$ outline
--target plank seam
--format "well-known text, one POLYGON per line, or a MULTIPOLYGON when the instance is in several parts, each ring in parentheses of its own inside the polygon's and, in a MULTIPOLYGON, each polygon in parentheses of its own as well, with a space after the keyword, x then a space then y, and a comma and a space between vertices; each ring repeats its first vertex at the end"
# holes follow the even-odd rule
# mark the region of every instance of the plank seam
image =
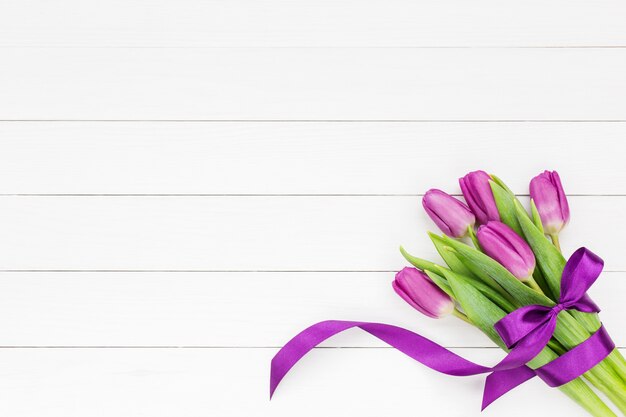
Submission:
POLYGON ((253 49, 257 50, 276 49, 316 50, 323 49, 330 50, 345 49, 386 49, 405 50, 436 49, 460 49, 464 50, 471 49, 504 50, 527 49, 625 49, 626 45, 603 45, 599 44, 593 45, 512 45, 508 46, 498 45, 450 45, 430 46, 424 45, 402 46, 398 45, 362 46, 353 45, 337 46, 328 45, 310 46, 303 45, 263 46, 204 46, 200 45, 194 46, 189 46, 175 45, 171 46, 161 45, 97 45, 93 46, 73 45, 61 45, 39 44, 35 43, 30 45, 10 44, 0 45, 0 49, 43 49, 47 50, 64 49, 87 49, 91 50, 106 49, 153 49, 204 50, 241 49, 248 50, 253 49))
POLYGON ((113 123, 626 123, 626 119, 0 119, 0 123, 49 123, 62 122, 113 123))
MULTIPOLYGON (((176 193, 0 193, 0 197, 174 197, 172 198, 181 197, 423 197, 424 193, 279 193, 176 193)), ((625 193, 605 194, 584 194, 568 193, 568 197, 626 197, 625 193)), ((449 195, 457 197, 463 197, 463 195, 458 193, 453 193, 449 195)), ((519 197, 529 197, 529 194, 515 194, 519 197)))
MULTIPOLYGON (((152 345, 124 346, 65 346, 61 345, 57 346, 44 346, 27 345, 23 346, 0 346, 0 349, 91 349, 199 349, 214 350, 225 349, 233 350, 238 349, 242 350, 247 349, 279 349, 283 346, 176 346, 170 345, 156 346, 152 345)), ((381 350, 394 350, 389 346, 329 346, 325 347, 320 346, 313 348, 317 350, 342 349, 381 350)), ((445 348, 450 349, 485 350, 501 350, 496 346, 444 346, 445 348)), ((619 349, 626 349, 624 346, 615 346, 619 349)))
MULTIPOLYGON (((374 273, 386 273, 395 274, 398 270, 197 270, 175 269, 79 269, 0 269, 0 274, 5 273, 114 273, 188 273, 192 274, 199 273, 265 273, 263 274, 272 273, 278 274, 291 273, 300 273, 304 274, 311 273, 357 273, 361 274, 374 273)), ((605 269, 602 273, 625 273, 626 269, 605 269)))

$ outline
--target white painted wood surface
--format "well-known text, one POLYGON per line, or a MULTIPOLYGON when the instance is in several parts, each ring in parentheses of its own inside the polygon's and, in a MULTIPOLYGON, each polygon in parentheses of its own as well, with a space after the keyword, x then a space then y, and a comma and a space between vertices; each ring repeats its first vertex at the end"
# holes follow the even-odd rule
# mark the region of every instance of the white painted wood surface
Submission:
MULTIPOLYGON (((0 270, 172 270, 215 271, 392 271, 404 263, 397 247, 402 244, 409 252, 433 259, 438 256, 425 231, 436 229, 421 208, 420 198, 415 196, 69 196, 2 196, 0 200, 0 219, 11 219, 2 226, 4 236, 0 243, 0 270)), ((562 235, 564 250, 568 253, 583 245, 602 254, 608 271, 626 271, 623 248, 607 235, 626 236, 626 223, 618 220, 626 210, 626 196, 572 196, 570 202, 574 218, 562 235)))
MULTIPOLYGON (((626 139, 626 5, 620 1, 413 1, 130 1, 20 1, 0 0, 0 377, 2 416, 244 416, 435 414, 449 416, 478 415, 482 378, 453 379, 431 372, 356 330, 332 339, 297 366, 270 404, 267 397, 270 360, 279 346, 309 323, 328 318, 375 320, 408 326, 481 363, 494 363, 501 355, 480 333, 451 318, 437 321, 419 316, 394 295, 389 286, 394 271, 404 266, 397 245, 426 257, 435 257, 424 231, 434 229, 419 207, 420 195, 432 186, 458 193, 457 177, 479 167, 505 178, 517 194, 526 195, 528 180, 545 168, 558 169, 571 196, 572 222, 562 237, 566 253, 584 244, 604 256, 607 271, 591 292, 604 309, 602 318, 620 347, 626 347, 623 298, 625 283, 626 139)), ((559 393, 533 380, 490 407, 484 415, 585 415, 559 393)))
POLYGON ((23 47, 41 46, 56 47, 266 47, 463 47, 518 46, 623 46, 626 39, 626 29, 623 24, 623 4, 618 0, 600 0, 594 2, 557 0, 547 3, 539 0, 519 1, 476 0, 470 3, 462 0, 426 0, 418 2, 407 0, 324 0, 320 1, 304 0, 294 2, 275 0, 181 0, 131 1, 63 0, 52 3, 44 0, 5 1, 0 20, 2 35, 0 46, 23 47))
MULTIPOLYGON (((192 272, 53 272, 6 272, 0 274, 0 292, 4 300, 0 310, 0 345, 5 346, 136 346, 235 347, 278 347, 305 325, 331 318, 350 320, 365 320, 393 323, 413 329, 449 347, 493 347, 493 343, 477 330, 453 317, 436 321, 420 315, 397 297, 390 287, 392 274, 388 272, 235 272, 192 272)), ((603 308, 602 320, 617 343, 626 347, 626 329, 622 324, 626 309, 622 297, 626 290, 626 272, 607 272, 590 293, 603 308)), ((329 347, 382 347, 387 345, 357 330, 337 336, 323 345, 329 347)))
MULTIPOLYGON (((302 361, 285 380, 273 400, 269 402, 266 384, 258 383, 267 379, 268 365, 276 349, 142 349, 5 349, 0 360, 1 372, 0 385, 4 393, 0 411, 10 415, 37 416, 43 408, 48 415, 79 417, 87 412, 96 416, 127 415, 180 415, 200 417, 208 414, 232 417, 246 415, 292 416, 353 415, 373 417, 387 414, 408 415, 436 411, 441 415, 456 417, 472 415, 524 417, 531 413, 535 415, 584 415, 574 403, 557 390, 549 390, 538 380, 530 381, 491 406, 481 414, 474 410, 479 407, 482 377, 450 378, 426 369, 391 349, 318 349, 302 361)), ((494 362, 502 356, 498 350, 454 349, 457 353, 481 363, 494 362)))
POLYGON ((621 48, 480 49, 430 48, 422 49, 388 48, 33 48, 4 48, 4 61, 0 69, 0 95, 11 98, 0 102, 1 119, 20 120, 42 119, 207 120, 475 120, 573 120, 626 120, 626 56, 621 48))
MULTIPOLYGON (((457 178, 480 167, 501 176, 517 194, 528 194, 529 177, 547 168, 559 170, 569 195, 626 195, 626 170, 622 169, 626 123, 502 123, 486 123, 308 122, 201 123, 91 122, 0 123, 0 194, 180 194, 225 195, 242 194, 261 195, 276 194, 417 195, 432 187, 458 191, 457 178)), ((574 223, 591 220, 576 218, 574 223)))

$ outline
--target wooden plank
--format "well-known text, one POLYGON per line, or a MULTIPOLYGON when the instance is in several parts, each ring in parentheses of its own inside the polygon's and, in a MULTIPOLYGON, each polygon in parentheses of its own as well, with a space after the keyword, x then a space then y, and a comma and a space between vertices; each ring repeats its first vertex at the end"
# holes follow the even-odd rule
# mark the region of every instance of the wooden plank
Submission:
MULTIPOLYGON (((427 258, 438 259, 425 231, 436 229, 421 208, 417 197, 346 196, 220 197, 70 197, 0 196, 0 218, 4 219, 0 241, 0 270, 340 270, 396 270, 404 263, 397 247, 402 244, 411 252, 427 258)), ((606 260, 606 269, 626 271, 626 262, 617 237, 626 235, 626 225, 621 219, 626 208, 626 197, 598 197, 571 197, 572 221, 561 237, 566 255, 584 244, 606 260)))
POLYGON ((296 2, 239 0, 226 2, 218 1, 182 0, 174 3, 166 0, 125 2, 118 0, 108 2, 65 0, 54 3, 39 1, 3 3, 0 15, 0 26, 3 30, 0 46, 97 47, 335 47, 375 47, 534 46, 626 46, 626 31, 621 18, 625 11, 623 3, 615 0, 603 0, 592 3, 557 0, 548 4, 535 0, 526 2, 479 0, 470 3, 459 0, 434 1, 380 0, 300 1, 296 2))
MULTIPOLYGON (((435 320, 423 316, 405 303, 390 288, 394 273, 166 273, 22 273, 0 273, 0 346, 100 346, 279 347, 308 325, 324 320, 335 319, 373 321, 399 325, 411 329, 448 347, 494 347, 493 343, 477 330, 454 317, 435 320)), ((626 346, 626 328, 621 325, 625 310, 623 295, 626 291, 626 273, 606 272, 589 293, 603 309, 602 318, 617 345, 626 346)), ((355 330, 334 337, 323 346, 339 347, 383 347, 387 345, 361 331, 355 330)))
MULTIPOLYGON (((268 401, 269 363, 276 349, 13 349, 4 349, 0 358, 0 385, 4 394, 0 409, 6 416, 35 416, 43 412, 67 417, 127 415, 146 415, 161 417, 184 414, 191 417, 213 415, 238 417, 244 415, 283 417, 291 416, 352 415, 377 417, 383 415, 403 415, 409 410, 418 410, 419 414, 458 417, 480 415, 480 400, 484 376, 457 378, 435 373, 397 352, 387 349, 323 349, 312 352, 286 378, 272 401, 268 401)), ((494 403, 485 413, 515 417, 534 415, 562 415, 586 417, 586 413, 556 389, 550 389, 537 379, 533 379, 494 403), (541 401, 529 401, 528 398, 541 398, 541 401)), ((500 352, 493 350, 459 349, 457 353, 481 363, 495 363, 500 352)))
POLYGON ((286 48, 142 49, 94 48, 9 48, 2 51, 3 64, 0 68, 0 119, 106 119, 258 120, 406 120, 589 120, 626 119, 626 51, 622 49, 492 49, 319 48, 299 49, 286 48))
POLYGON ((513 190, 522 194, 528 193, 528 179, 547 168, 559 169, 568 194, 626 195, 626 170, 621 149, 626 132, 626 123, 270 123, 156 123, 58 122, 24 123, 6 122, 0 125, 0 193, 9 194, 108 194, 419 194, 434 186, 459 193, 457 178, 467 172, 481 167, 504 178, 513 190))

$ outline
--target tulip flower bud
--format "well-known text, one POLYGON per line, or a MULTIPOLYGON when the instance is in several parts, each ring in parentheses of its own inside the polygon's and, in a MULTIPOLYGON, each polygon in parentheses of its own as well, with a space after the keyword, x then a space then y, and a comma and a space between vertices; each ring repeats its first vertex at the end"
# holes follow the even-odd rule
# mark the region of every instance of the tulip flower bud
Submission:
POLYGON ((536 265, 534 254, 528 244, 512 229, 503 223, 496 221, 491 221, 478 228, 477 235, 479 243, 484 252, 504 266, 510 272, 521 281, 530 281, 536 265))
POLYGON ((421 271, 415 268, 405 267, 395 275, 395 279, 392 283, 393 290, 410 305, 425 315, 432 318, 440 318, 452 313, 455 307, 454 301, 444 292, 431 281, 428 276, 421 271))
POLYGON ((429 216, 442 232, 451 237, 460 238, 466 235, 469 227, 473 227, 475 220, 475 216, 466 205, 457 199, 440 190, 434 189, 430 189, 424 196, 422 200, 422 205, 429 216))
POLYGON ((485 171, 475 171, 467 174, 458 180, 464 197, 475 216, 481 224, 485 224, 489 221, 494 220, 500 221, 499 214, 490 184, 491 177, 485 171))
POLYGON ((544 171, 544 173, 540 174, 532 179, 530 183, 530 194, 535 204, 545 231, 547 234, 554 235, 558 234, 567 223, 570 217, 569 205, 561 183, 559 175, 556 171, 544 171))

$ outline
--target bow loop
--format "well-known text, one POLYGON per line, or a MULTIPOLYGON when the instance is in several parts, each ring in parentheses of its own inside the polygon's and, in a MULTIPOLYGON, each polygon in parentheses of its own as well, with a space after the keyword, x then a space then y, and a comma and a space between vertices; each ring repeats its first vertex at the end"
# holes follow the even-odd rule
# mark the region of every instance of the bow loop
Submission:
POLYGON ((529 305, 520 308, 510 313, 497 322, 494 327, 506 345, 509 349, 513 348, 524 338, 544 324, 550 321, 554 311, 549 307, 537 305, 529 305))
POLYGON ((585 294, 597 279, 602 271, 604 264, 602 259, 589 250, 583 247, 578 249, 574 253, 568 260, 563 271, 561 281, 561 294, 559 300, 560 303, 566 305, 568 309, 574 308, 581 311, 588 312, 600 312, 599 307, 585 294))
POLYGON ((574 308, 579 311, 587 313, 600 313, 600 308, 595 303, 589 296, 586 294, 570 307, 566 307, 569 309, 574 308))

